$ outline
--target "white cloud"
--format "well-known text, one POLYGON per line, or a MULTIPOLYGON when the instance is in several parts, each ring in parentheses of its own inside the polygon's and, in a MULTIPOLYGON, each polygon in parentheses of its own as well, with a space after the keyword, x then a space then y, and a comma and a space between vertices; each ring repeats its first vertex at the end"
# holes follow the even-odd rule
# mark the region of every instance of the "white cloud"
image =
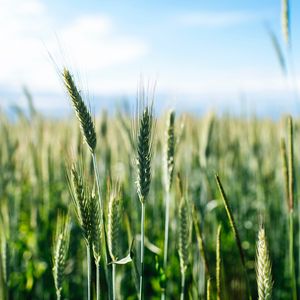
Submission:
POLYGON ((128 36, 121 36, 114 32, 113 22, 108 17, 99 15, 89 15, 87 16, 83 16, 71 23, 61 30, 59 37, 67 48, 71 58, 80 69, 85 70, 96 71, 103 68, 130 62, 141 57, 147 53, 147 47, 145 43, 134 37, 128 36))
POLYGON ((249 22, 260 21, 267 17, 268 17, 269 13, 262 13, 247 11, 221 11, 217 12, 213 11, 201 11, 197 12, 190 12, 184 13, 176 17, 177 22, 182 25, 186 26, 197 27, 210 28, 227 27, 249 22))
POLYGON ((109 16, 93 14, 80 15, 76 18, 66 21, 61 25, 56 24, 56 20, 51 18, 47 9, 41 0, 0 0, 0 33, 1 47, 0 64, 1 68, 0 77, 0 85, 11 86, 11 88, 19 88, 24 84, 28 85, 32 90, 42 92, 49 91, 53 92, 61 90, 58 76, 47 52, 49 52, 59 67, 71 60, 70 67, 74 66, 81 72, 89 73, 94 71, 105 72, 104 68, 129 63, 141 57, 147 53, 147 46, 145 42, 133 36, 119 33, 113 21, 109 16))

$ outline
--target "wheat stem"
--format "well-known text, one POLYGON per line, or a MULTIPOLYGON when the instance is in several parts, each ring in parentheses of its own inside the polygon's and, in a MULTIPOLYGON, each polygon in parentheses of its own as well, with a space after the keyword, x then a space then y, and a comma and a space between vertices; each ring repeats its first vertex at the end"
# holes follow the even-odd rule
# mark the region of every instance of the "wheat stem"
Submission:
POLYGON ((113 295, 112 299, 115 300, 116 298, 116 282, 115 284, 116 277, 116 266, 113 262, 112 267, 112 289, 113 295))
POLYGON ((166 207, 165 220, 164 245, 164 270, 166 271, 167 264, 168 246, 169 227, 169 223, 170 207, 170 193, 168 190, 165 194, 165 203, 166 207))
POLYGON ((206 295, 206 299, 209 300, 211 300, 211 279, 209 278, 208 277, 207 282, 206 295))
POLYGON ((223 202, 231 228, 234 235, 239 254, 243 268, 245 276, 249 299, 252 299, 250 288, 249 280, 246 266, 245 261, 245 257, 239 233, 237 229, 236 225, 231 209, 230 205, 222 185, 220 179, 218 175, 215 175, 215 177, 219 191, 221 195, 223 202))
POLYGON ((86 246, 87 258, 87 296, 88 300, 91 300, 92 289, 91 280, 91 252, 90 245, 87 244, 86 246))
POLYGON ((100 264, 98 264, 100 263, 96 264, 96 299, 99 300, 100 300, 101 296, 100 287, 100 264))
POLYGON ((296 275, 294 255, 294 215, 293 211, 294 209, 294 205, 295 179, 294 162, 293 127, 293 120, 290 115, 288 118, 288 151, 289 155, 288 160, 288 172, 289 194, 289 263, 291 280, 292 294, 293 300, 297 300, 297 290, 296 275))
POLYGON ((96 155, 95 153, 92 153, 92 158, 94 171, 96 184, 97 190, 98 198, 100 209, 101 231, 101 235, 103 239, 102 246, 102 250, 104 247, 104 251, 102 251, 102 253, 104 260, 104 269, 106 281, 109 289, 110 294, 110 296, 112 292, 111 290, 109 277, 107 267, 108 262, 107 255, 107 243, 106 228, 105 219, 104 221, 103 203, 101 195, 100 180, 99 172, 97 164, 96 155))
POLYGON ((222 228, 220 224, 218 227, 217 235, 216 252, 216 276, 217 294, 217 300, 220 300, 221 298, 221 259, 221 230, 222 228))
POLYGON ((145 203, 141 202, 141 240, 140 259, 141 265, 140 284, 140 288, 139 299, 142 300, 144 299, 144 295, 143 291, 144 287, 144 281, 143 283, 144 277, 144 236, 145 210, 145 203))

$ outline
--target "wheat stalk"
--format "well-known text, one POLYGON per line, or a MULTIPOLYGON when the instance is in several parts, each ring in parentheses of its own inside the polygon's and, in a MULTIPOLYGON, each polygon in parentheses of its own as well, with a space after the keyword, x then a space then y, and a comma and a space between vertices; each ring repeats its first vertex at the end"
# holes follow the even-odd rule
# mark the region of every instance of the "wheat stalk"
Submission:
POLYGON ((71 176, 69 176, 69 182, 70 190, 72 198, 74 205, 76 215, 79 223, 82 229, 82 231, 86 244, 90 245, 91 237, 91 218, 90 214, 91 210, 90 205, 90 201, 88 193, 87 188, 84 183, 83 178, 83 172, 82 167, 76 166, 76 164, 73 164, 71 170, 71 176))
POLYGON ((71 194, 75 209, 75 212, 79 223, 82 229, 84 239, 86 243, 87 255, 87 281, 88 283, 87 288, 88 300, 91 300, 92 291, 91 280, 91 250, 92 244, 91 240, 92 232, 91 209, 91 205, 90 196, 86 186, 83 181, 83 172, 82 167, 77 167, 74 163, 71 169, 71 176, 68 177, 71 194))
POLYGON ((294 176, 295 178, 294 161, 294 147, 293 142, 294 144, 293 131, 293 120, 290 115, 288 118, 288 155, 289 153, 288 162, 288 173, 289 195, 289 263, 291 280, 293 300, 297 300, 297 293, 296 272, 295 267, 294 246, 294 205, 295 181, 294 176))
POLYGON ((256 254, 256 273, 258 292, 258 300, 270 300, 272 295, 272 288, 273 286, 271 270, 271 264, 267 244, 265 233, 265 230, 262 226, 259 230, 256 254))
POLYGON ((141 93, 140 98, 137 103, 142 106, 137 109, 138 113, 137 117, 136 140, 137 156, 136 158, 137 176, 136 184, 137 188, 137 192, 141 205, 141 253, 140 258, 141 262, 140 285, 139 296, 140 300, 142 300, 144 296, 143 290, 144 282, 144 236, 145 214, 145 201, 148 195, 150 187, 151 177, 151 168, 152 146, 153 115, 152 110, 152 105, 146 105, 144 101, 144 94, 142 90, 141 93))
MULTIPOLYGON (((172 183, 174 170, 175 142, 176 142, 175 137, 175 112, 171 110, 168 115, 167 120, 167 126, 165 136, 166 139, 164 155, 164 165, 165 187, 165 228, 164 235, 165 233, 164 240, 164 259, 163 263, 164 271, 166 274, 167 262, 168 250, 169 228, 170 203, 170 191, 172 183)), ((161 299, 164 300, 166 296, 166 287, 162 293, 161 299)))
POLYGON ((117 260, 118 260, 119 256, 120 249, 119 244, 120 222, 120 202, 119 198, 118 191, 112 191, 110 196, 108 210, 108 224, 107 228, 108 232, 108 243, 109 251, 111 258, 113 262, 117 260))
POLYGON ((188 209, 187 204, 183 195, 181 195, 181 198, 179 208, 179 234, 178 249, 180 264, 181 280, 182 278, 181 285, 181 295, 180 299, 182 300, 184 299, 185 279, 185 275, 188 264, 189 258, 189 222, 188 209))
POLYGON ((92 246, 95 264, 96 266, 96 300, 100 300, 100 266, 101 250, 102 226, 99 200, 95 195, 93 192, 92 195, 89 195, 90 203, 90 208, 91 230, 90 243, 92 246))
POLYGON ((116 290, 115 281, 116 273, 115 275, 116 270, 116 266, 114 262, 118 260, 120 251, 120 235, 119 237, 120 231, 120 209, 119 188, 117 187, 111 192, 110 196, 108 210, 108 224, 107 228, 108 232, 108 245, 110 256, 113 262, 112 269, 112 282, 113 296, 113 300, 117 299, 116 298, 116 290))
POLYGON ((68 249, 69 247, 69 239, 70 235, 69 222, 69 215, 58 215, 56 229, 56 234, 54 240, 52 256, 53 258, 53 274, 56 292, 57 298, 58 300, 61 299, 61 295, 63 284, 63 280, 68 249))
POLYGON ((288 47, 290 46, 290 7, 289 0, 282 0, 282 15, 281 19, 282 23, 282 31, 284 39, 285 42, 288 47))
POLYGON ((152 108, 149 106, 145 106, 139 119, 138 131, 137 138, 137 157, 136 161, 137 167, 137 180, 136 182, 138 195, 141 203, 144 203, 149 192, 151 179, 151 173, 152 139, 152 125, 153 121, 152 108))
POLYGON ((211 279, 209 278, 207 279, 206 292, 206 298, 207 300, 211 300, 211 279))
POLYGON ((174 165, 175 147, 176 140, 175 135, 175 112, 172 110, 170 110, 167 117, 167 123, 165 135, 166 140, 164 154, 164 165, 165 187, 168 192, 169 191, 171 187, 173 178, 174 169, 174 165))
POLYGON ((96 135, 94 123, 90 112, 82 98, 81 95, 76 86, 72 76, 69 71, 65 68, 63 71, 63 78, 64 84, 67 90, 73 106, 80 124, 80 127, 85 140, 91 152, 94 153, 96 146, 97 141, 96 139, 96 135))
POLYGON ((285 185, 285 190, 287 207, 289 208, 289 203, 290 199, 289 194, 289 177, 288 166, 287 157, 286 144, 284 139, 281 139, 281 140, 280 144, 281 148, 282 166, 283 174, 285 185))
POLYGON ((216 277, 217 295, 217 300, 220 300, 221 298, 221 266, 222 262, 221 257, 221 230, 222 228, 220 224, 218 227, 217 233, 217 237, 216 242, 217 240, 216 247, 216 277))
POLYGON ((249 282, 246 265, 245 260, 244 250, 243 250, 241 241, 240 237, 232 212, 230 205, 222 185, 220 179, 218 175, 215 175, 215 177, 217 184, 227 215, 231 229, 234 235, 239 254, 244 271, 248 292, 249 299, 251 299, 251 294, 249 282))

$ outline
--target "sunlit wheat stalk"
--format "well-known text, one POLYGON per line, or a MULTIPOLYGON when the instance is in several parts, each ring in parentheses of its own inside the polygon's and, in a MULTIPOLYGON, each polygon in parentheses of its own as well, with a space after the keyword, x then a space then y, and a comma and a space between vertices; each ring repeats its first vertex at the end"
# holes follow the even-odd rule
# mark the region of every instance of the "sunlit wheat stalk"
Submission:
POLYGON ((271 262, 269 257, 269 253, 266 240, 265 231, 262 226, 259 230, 258 237, 256 255, 256 273, 258 293, 258 300, 270 300, 272 296, 272 288, 273 286, 271 270, 271 262))

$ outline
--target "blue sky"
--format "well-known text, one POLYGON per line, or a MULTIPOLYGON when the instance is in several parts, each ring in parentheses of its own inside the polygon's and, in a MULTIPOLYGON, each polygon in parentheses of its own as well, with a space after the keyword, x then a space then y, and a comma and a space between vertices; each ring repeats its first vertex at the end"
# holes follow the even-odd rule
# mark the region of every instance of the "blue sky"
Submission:
MULTIPOLYGON (((96 107, 111 106, 111 99, 134 95, 140 78, 143 77, 145 81, 156 82, 159 106, 164 108, 172 106, 181 110, 204 111, 210 109, 224 108, 230 111, 238 111, 242 106, 263 115, 271 115, 286 112, 294 112, 299 96, 294 90, 299 84, 298 78, 284 78, 265 28, 266 22, 277 35, 282 47, 286 53, 281 31, 281 0, 223 1, 216 0, 202 1, 123 1, 26 0, 0 0, 0 39, 5 42, 0 59, 2 70, 0 77, 0 97, 3 107, 14 103, 25 105, 24 97, 20 93, 22 85, 27 85, 34 95, 37 107, 45 111, 58 111, 68 106, 55 66, 67 65, 74 73, 82 88, 91 99, 91 103, 96 107), (49 51, 55 63, 49 57, 49 51), (106 98, 110 101, 101 101, 106 98)), ((291 4, 291 30, 293 57, 296 76, 300 66, 299 54, 300 5, 294 0, 291 4)))

